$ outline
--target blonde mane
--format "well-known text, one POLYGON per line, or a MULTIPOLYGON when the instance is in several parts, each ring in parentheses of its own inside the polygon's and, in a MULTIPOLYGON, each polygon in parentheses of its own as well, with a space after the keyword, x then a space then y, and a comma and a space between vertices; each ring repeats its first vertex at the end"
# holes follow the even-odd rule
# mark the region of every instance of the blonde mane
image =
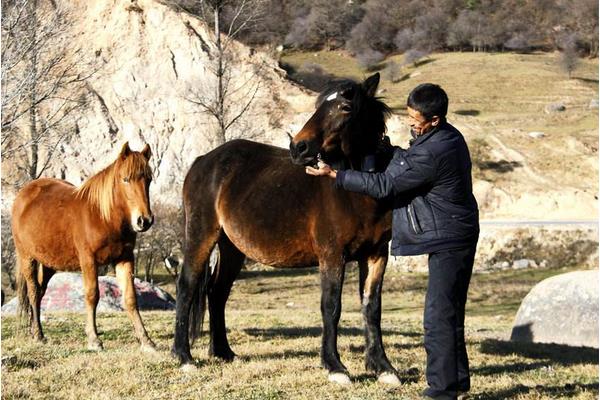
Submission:
POLYGON ((138 179, 142 177, 148 179, 152 178, 152 173, 147 159, 139 152, 131 152, 124 160, 120 156, 114 162, 95 175, 90 178, 85 182, 75 191, 76 197, 86 201, 98 209, 103 220, 107 222, 111 220, 111 212, 115 201, 113 188, 119 178, 138 179))

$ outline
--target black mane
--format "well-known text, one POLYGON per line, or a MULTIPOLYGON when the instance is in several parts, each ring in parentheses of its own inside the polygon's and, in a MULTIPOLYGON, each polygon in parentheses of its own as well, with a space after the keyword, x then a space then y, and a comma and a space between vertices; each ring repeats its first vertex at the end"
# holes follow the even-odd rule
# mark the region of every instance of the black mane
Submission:
MULTIPOLYGON (((349 161, 349 165, 345 165, 346 168, 352 167, 357 168, 356 164, 361 162, 365 156, 375 154, 377 146, 387 131, 386 120, 392 113, 391 108, 384 103, 381 97, 369 96, 361 84, 351 79, 338 79, 329 82, 317 97, 314 107, 318 108, 325 102, 328 97, 336 92, 351 102, 352 106, 351 118, 354 129, 349 132, 354 151, 349 160, 344 161, 342 154, 331 154, 324 156, 326 160, 340 167, 349 161)), ((382 160, 378 160, 378 170, 381 170, 382 160)), ((389 159, 383 162, 387 166, 389 159)))

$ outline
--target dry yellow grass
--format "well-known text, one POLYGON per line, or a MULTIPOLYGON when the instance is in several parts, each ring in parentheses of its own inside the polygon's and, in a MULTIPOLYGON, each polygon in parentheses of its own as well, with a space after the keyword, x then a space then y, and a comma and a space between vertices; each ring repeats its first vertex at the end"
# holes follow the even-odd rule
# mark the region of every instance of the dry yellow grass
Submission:
MULTIPOLYGON (((422 344, 421 314, 427 276, 423 274, 388 271, 384 285, 382 325, 388 356, 400 373, 404 385, 397 388, 382 387, 364 368, 362 326, 356 268, 347 269, 339 341, 340 354, 354 381, 352 387, 339 387, 327 382, 325 372, 318 366, 321 329, 318 275, 314 269, 244 271, 234 287, 227 311, 230 344, 238 356, 233 363, 224 363, 206 357, 207 337, 203 337, 193 350, 199 369, 190 373, 182 372, 168 352, 173 340, 174 312, 144 312, 142 316, 150 334, 161 350, 158 355, 147 355, 139 352, 127 317, 120 313, 99 315, 98 324, 106 350, 98 354, 85 351, 84 315, 64 314, 49 314, 44 324, 48 344, 39 344, 15 335, 14 317, 2 317, 2 398, 9 399, 189 399, 415 399, 425 386, 424 373, 425 353, 422 344)), ((561 346, 515 344, 506 341, 519 302, 534 283, 544 278, 568 270, 531 270, 474 276, 471 286, 467 322, 467 341, 471 359, 473 382, 473 399, 540 399, 557 398, 594 399, 598 397, 598 376, 597 351, 587 349, 567 349, 561 346)))

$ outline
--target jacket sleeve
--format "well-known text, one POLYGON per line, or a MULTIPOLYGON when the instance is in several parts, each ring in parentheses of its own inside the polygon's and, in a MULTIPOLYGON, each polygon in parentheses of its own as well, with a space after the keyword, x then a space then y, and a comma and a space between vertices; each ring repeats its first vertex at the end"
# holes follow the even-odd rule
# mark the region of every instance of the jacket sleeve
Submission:
POLYGON ((435 179, 437 167, 435 159, 431 153, 425 149, 419 149, 411 152, 397 148, 390 163, 385 171, 380 173, 370 173, 351 170, 339 171, 336 178, 336 186, 351 191, 366 194, 376 198, 384 198, 391 195, 395 195, 418 187, 433 181, 435 179))

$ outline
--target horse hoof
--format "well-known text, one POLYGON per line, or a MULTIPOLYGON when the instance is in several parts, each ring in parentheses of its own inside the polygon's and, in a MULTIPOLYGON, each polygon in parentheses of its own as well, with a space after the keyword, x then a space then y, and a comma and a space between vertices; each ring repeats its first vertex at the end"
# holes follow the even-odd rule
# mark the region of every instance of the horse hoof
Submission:
POLYGON ((185 373, 191 373, 197 371, 198 369, 194 364, 190 363, 184 363, 180 368, 181 371, 185 373))
POLYGON ((88 347, 87 345, 88 350, 93 351, 100 351, 104 350, 103 345, 100 341, 96 341, 94 342, 88 343, 88 347))
POLYGON ((378 378, 378 382, 382 384, 393 386, 398 386, 402 384, 397 376, 397 375, 391 372, 385 372, 381 374, 380 374, 378 378))
POLYGON ((341 372, 336 372, 334 373, 330 373, 328 377, 329 382, 332 382, 341 385, 350 385, 351 381, 348 375, 348 374, 341 372))

